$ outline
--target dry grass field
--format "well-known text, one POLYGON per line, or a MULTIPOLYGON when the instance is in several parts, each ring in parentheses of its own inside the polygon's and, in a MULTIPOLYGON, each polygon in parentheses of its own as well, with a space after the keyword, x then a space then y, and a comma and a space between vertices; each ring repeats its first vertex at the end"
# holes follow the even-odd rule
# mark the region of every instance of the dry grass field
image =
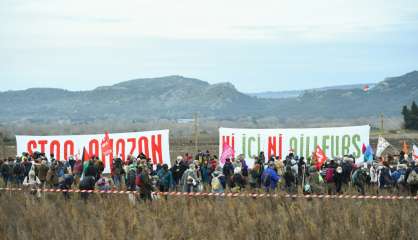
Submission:
POLYGON ((416 216, 418 209, 418 202, 410 200, 395 201, 359 200, 330 200, 254 199, 249 198, 229 199, 177 197, 145 203, 139 202, 134 205, 128 201, 128 197, 119 195, 105 196, 94 195, 86 202, 79 200, 78 195, 72 195, 72 199, 65 201, 60 194, 49 194, 38 200, 21 192, 0 192, 0 239, 164 239, 330 239, 417 239, 418 231, 416 216))

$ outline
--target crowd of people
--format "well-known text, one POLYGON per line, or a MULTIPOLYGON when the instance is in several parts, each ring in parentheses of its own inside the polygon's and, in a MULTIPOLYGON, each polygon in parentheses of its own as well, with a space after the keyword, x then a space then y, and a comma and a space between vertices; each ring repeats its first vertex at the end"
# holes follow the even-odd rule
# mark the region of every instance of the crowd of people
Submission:
MULTIPOLYGON (((137 156, 128 156, 124 159, 115 156, 112 163, 111 174, 103 174, 105 164, 97 157, 93 156, 85 161, 71 157, 66 161, 57 161, 52 154, 48 159, 43 153, 36 152, 32 154, 24 153, 19 157, 0 160, 0 173, 3 187, 24 187, 31 193, 38 196, 41 188, 95 190, 125 190, 138 192, 141 200, 152 200, 152 192, 167 192, 171 191, 190 192, 236 193, 241 192, 273 192, 282 191, 293 194, 301 193, 306 194, 342 194, 352 191, 356 191, 360 194, 379 194, 416 195, 418 188, 418 165, 411 157, 401 153, 398 159, 390 158, 386 161, 381 158, 369 162, 357 161, 352 156, 330 159, 320 166, 316 165, 315 158, 306 159, 291 153, 282 160, 273 156, 267 159, 263 152, 253 158, 253 163, 251 167, 247 164, 247 160, 241 155, 236 157, 228 158, 221 164, 217 157, 208 152, 200 152, 194 156, 188 154, 178 156, 174 164, 170 167, 166 164, 160 165, 154 165, 151 159, 142 153, 137 156)), ((71 194, 63 193, 65 198, 69 198, 71 194)), ((88 194, 84 193, 81 198, 87 199, 88 194)))

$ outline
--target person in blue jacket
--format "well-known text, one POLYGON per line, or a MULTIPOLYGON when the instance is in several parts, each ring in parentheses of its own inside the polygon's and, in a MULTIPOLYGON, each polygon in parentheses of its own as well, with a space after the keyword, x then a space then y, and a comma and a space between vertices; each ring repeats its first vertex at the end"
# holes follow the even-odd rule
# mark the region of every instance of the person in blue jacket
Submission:
POLYGON ((280 177, 275 170, 275 168, 274 163, 269 163, 268 168, 263 172, 261 180, 262 180, 262 184, 265 189, 267 192, 272 191, 273 191, 276 189, 278 181, 280 180, 280 177))

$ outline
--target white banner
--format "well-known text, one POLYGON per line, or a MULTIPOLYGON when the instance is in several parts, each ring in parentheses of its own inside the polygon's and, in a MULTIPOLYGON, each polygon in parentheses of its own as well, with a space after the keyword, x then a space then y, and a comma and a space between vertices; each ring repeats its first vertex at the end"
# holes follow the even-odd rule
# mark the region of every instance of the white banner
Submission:
POLYGON ((69 156, 82 155, 84 146, 90 155, 98 156, 103 162, 105 166, 104 173, 110 173, 113 156, 122 156, 123 161, 129 155, 137 156, 142 152, 156 164, 166 164, 170 165, 169 136, 169 130, 160 130, 156 131, 121 133, 109 134, 113 155, 111 156, 106 156, 102 153, 101 146, 101 142, 106 134, 86 135, 76 135, 44 136, 16 136, 17 154, 19 155, 26 151, 30 154, 36 151, 44 153, 48 158, 52 152, 57 160, 68 160, 69 156))
POLYGON ((235 149, 235 157, 241 154, 244 155, 248 165, 252 166, 254 161, 253 157, 261 152, 264 152, 267 160, 271 156, 277 156, 283 160, 292 150, 297 156, 308 158, 314 152, 317 145, 321 147, 329 159, 346 155, 353 154, 356 159, 363 159, 362 148, 362 144, 369 145, 369 140, 370 126, 366 125, 364 126, 341 127, 329 128, 284 129, 245 129, 219 128, 219 155, 221 155, 223 146, 226 143, 235 149))

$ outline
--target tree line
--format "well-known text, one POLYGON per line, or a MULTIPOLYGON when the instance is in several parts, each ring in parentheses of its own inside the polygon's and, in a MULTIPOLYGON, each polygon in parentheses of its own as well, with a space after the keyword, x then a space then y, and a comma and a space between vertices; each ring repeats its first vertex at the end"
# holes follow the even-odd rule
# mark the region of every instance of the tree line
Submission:
POLYGON ((410 108, 406 105, 403 106, 402 113, 404 120, 404 127, 405 129, 418 130, 418 108, 417 104, 413 101, 410 108))

